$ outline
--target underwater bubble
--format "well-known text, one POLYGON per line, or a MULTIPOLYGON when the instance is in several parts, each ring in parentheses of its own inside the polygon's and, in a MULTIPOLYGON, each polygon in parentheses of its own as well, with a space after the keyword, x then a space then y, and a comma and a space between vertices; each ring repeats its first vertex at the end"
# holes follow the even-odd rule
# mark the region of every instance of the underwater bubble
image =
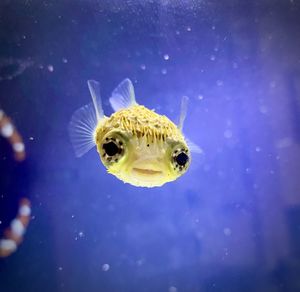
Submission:
POLYGON ((262 105, 259 107, 259 111, 263 114, 266 114, 268 112, 268 108, 264 105, 262 105))
POLYGON ((102 267, 102 271, 106 272, 107 271, 110 269, 110 265, 108 264, 103 264, 102 267))
POLYGON ((48 65, 47 67, 49 72, 53 72, 54 70, 54 69, 53 65, 48 65))
POLYGON ((230 139, 232 136, 233 135, 231 130, 228 129, 224 131, 224 136, 225 138, 230 139))
POLYGON ((232 232, 230 228, 226 227, 226 229, 225 227, 223 231, 226 236, 230 236, 232 232))
POLYGON ((225 83, 221 80, 217 80, 216 82, 217 86, 223 86, 224 84, 225 83))
POLYGON ((168 54, 164 54, 164 57, 163 55, 164 60, 169 60, 169 55, 168 54))

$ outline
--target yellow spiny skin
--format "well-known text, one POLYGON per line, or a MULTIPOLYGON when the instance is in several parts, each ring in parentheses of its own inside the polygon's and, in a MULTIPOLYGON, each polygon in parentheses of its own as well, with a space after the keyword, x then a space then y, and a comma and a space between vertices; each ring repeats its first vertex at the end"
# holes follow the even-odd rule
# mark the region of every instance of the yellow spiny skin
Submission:
POLYGON ((160 115, 140 105, 135 105, 128 108, 117 111, 109 117, 99 122, 95 132, 95 142, 102 162, 106 167, 109 173, 114 175, 126 183, 129 183, 135 186, 149 187, 160 186, 176 179, 184 173, 190 164, 190 153, 187 145, 181 132, 172 121, 169 120, 166 116, 160 115), (188 159, 186 164, 177 164, 176 159, 178 153, 184 153, 188 159), (114 155, 107 155, 108 146, 119 152, 114 155))

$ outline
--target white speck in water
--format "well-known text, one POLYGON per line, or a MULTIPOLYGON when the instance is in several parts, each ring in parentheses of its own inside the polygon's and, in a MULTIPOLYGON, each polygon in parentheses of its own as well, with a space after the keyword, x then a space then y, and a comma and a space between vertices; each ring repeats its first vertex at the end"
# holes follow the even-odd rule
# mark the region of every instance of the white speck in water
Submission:
POLYGON ((161 71, 162 74, 165 75, 167 74, 167 69, 163 68, 161 71))
POLYGON ((190 32, 192 30, 190 26, 189 26, 185 29, 190 32))
POLYGON ((6 138, 10 137, 13 133, 14 129, 12 124, 10 123, 8 123, 4 125, 1 129, 1 134, 6 138))
POLYGON ((146 65, 145 64, 141 64, 140 67, 142 70, 146 70, 146 65))
POLYGON ((262 114, 266 114, 268 112, 268 108, 264 105, 260 105, 259 110, 262 114))
POLYGON ((80 231, 78 234, 79 237, 82 238, 84 237, 84 232, 80 231))
POLYGON ((211 61, 215 61, 216 60, 216 56, 215 55, 211 55, 210 58, 211 61))
POLYGON ((232 233, 231 229, 227 227, 226 228, 225 227, 223 231, 226 236, 230 236, 232 233))
POLYGON ((178 291, 176 287, 175 286, 171 286, 170 288, 169 286, 169 292, 177 292, 178 291))
POLYGON ((49 72, 53 72, 54 70, 54 69, 53 65, 48 65, 47 67, 49 72))
POLYGON ((75 217, 75 215, 71 215, 71 218, 74 219, 75 217))
POLYGON ((34 137, 29 137, 29 140, 33 141, 34 139, 34 137))
POLYGON ((108 264, 103 264, 102 267, 102 271, 106 272, 110 269, 110 265, 108 264))
POLYGON ((60 266, 59 268, 58 266, 58 270, 61 271, 64 269, 60 266))
POLYGON ((215 30, 216 27, 213 25, 212 28, 212 30, 215 30))
POLYGON ((199 96, 198 94, 198 100, 203 100, 204 96, 200 94, 199 96))
POLYGON ((257 146, 255 149, 256 152, 260 152, 261 150, 261 148, 257 146))
POLYGON ((2 222, 0 219, 0 224, 1 226, 2 222))
POLYGON ((169 60, 169 55, 168 54, 164 54, 164 57, 163 55, 164 60, 169 60))
POLYGON ((224 82, 221 80, 217 80, 216 82, 217 86, 223 86, 224 82))
POLYGON ((69 62, 68 61, 66 58, 62 58, 62 62, 65 63, 69 62))
POLYGON ((178 35, 180 34, 180 31, 176 30, 175 34, 176 32, 176 35, 178 35))
POLYGON ((232 136, 232 131, 228 129, 224 131, 224 137, 228 139, 230 139, 232 136))
POLYGON ((235 62, 233 62, 232 66, 235 70, 236 69, 238 68, 238 64, 235 62))
POLYGON ((25 148, 24 144, 21 142, 16 142, 18 143, 14 143, 13 146, 14 151, 19 152, 23 152, 25 148))

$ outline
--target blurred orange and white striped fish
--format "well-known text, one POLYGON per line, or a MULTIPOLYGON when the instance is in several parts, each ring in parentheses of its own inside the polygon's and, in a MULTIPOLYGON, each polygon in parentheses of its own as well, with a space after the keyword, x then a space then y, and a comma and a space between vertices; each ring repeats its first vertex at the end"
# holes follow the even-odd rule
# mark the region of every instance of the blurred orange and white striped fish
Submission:
POLYGON ((126 183, 141 187, 152 187, 161 186, 168 182, 175 180, 185 173, 191 163, 191 151, 201 153, 201 149, 184 137, 182 130, 187 111, 188 98, 184 96, 181 103, 181 112, 179 122, 177 126, 168 118, 155 112, 136 102, 133 84, 129 79, 124 79, 117 87, 109 100, 111 105, 115 112, 109 117, 105 116, 103 112, 100 94, 100 87, 98 82, 89 79, 88 85, 92 98, 92 103, 80 108, 73 114, 69 127, 70 138, 75 150, 76 156, 80 157, 96 145, 101 160, 107 171, 126 183))

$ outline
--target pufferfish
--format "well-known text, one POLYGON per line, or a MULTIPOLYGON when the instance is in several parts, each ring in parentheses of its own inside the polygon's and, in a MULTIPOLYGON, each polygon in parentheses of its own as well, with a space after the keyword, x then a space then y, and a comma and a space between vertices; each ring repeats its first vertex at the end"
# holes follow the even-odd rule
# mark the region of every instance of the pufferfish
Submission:
POLYGON ((191 150, 201 152, 200 148, 186 139, 182 133, 182 129, 187 109, 187 97, 182 98, 180 119, 177 127, 169 118, 155 112, 136 102, 133 84, 129 79, 124 79, 113 92, 109 100, 111 105, 115 112, 109 117, 105 116, 102 107, 99 82, 92 80, 87 81, 93 102, 81 108, 73 114, 69 127, 69 134, 77 157, 81 156, 95 146, 103 164, 107 169, 108 173, 112 174, 124 182, 139 187, 158 187, 175 180, 185 173, 191 164, 191 150))

